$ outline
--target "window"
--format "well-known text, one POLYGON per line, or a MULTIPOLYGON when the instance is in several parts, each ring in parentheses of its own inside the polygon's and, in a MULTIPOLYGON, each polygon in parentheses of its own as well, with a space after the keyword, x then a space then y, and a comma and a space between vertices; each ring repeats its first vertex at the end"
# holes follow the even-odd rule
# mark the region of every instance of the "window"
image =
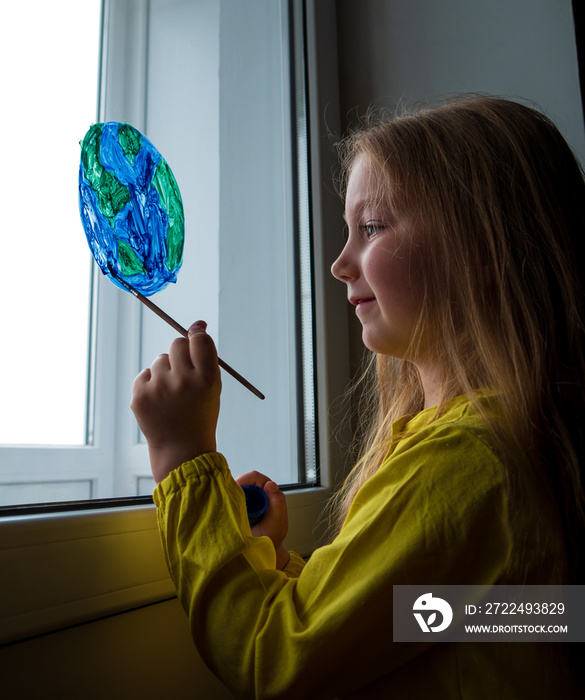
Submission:
MULTIPOLYGON (((305 97, 312 106, 306 143, 310 154, 310 210, 307 200, 295 215, 297 196, 308 198, 307 191, 282 188, 287 194, 284 219, 293 227, 312 221, 313 322, 286 296, 292 311, 285 316, 296 330, 302 318, 307 330, 316 329, 312 340, 297 334, 297 342, 286 347, 295 361, 312 348, 314 364, 305 363, 306 376, 286 370, 292 397, 299 396, 314 376, 320 401, 295 404, 289 415, 290 446, 302 434, 297 425, 307 426, 308 436, 319 425, 318 459, 321 485, 288 490, 289 534, 285 544, 303 556, 312 553, 320 532, 315 526, 335 477, 341 478, 342 454, 335 439, 340 413, 329 408, 348 383, 349 369, 346 301, 328 270, 341 245, 342 208, 331 188, 332 153, 323 118, 330 129, 338 132, 335 3, 318 0, 279 2, 272 0, 214 0, 161 2, 138 0, 112 0, 105 6, 104 25, 108 30, 108 53, 104 53, 102 74, 110 75, 100 99, 107 118, 122 118, 115 105, 128 110, 125 119, 142 129, 147 111, 135 94, 147 95, 148 104, 157 100, 145 85, 154 28, 161 20, 156 13, 178 13, 165 51, 183 53, 182 61, 193 67, 193 60, 176 36, 193 5, 201 9, 199 34, 193 34, 193 42, 214 59, 221 73, 229 68, 209 43, 217 26, 224 44, 230 40, 229 31, 241 33, 253 23, 252 11, 260 24, 278 8, 281 23, 278 36, 253 34, 249 47, 263 40, 271 45, 287 37, 289 10, 306 46, 305 97)), ((3 597, 0 603, 0 646, 167 600, 175 594, 161 551, 154 506, 148 497, 118 498, 110 509, 108 501, 66 503, 45 508, 28 506, 3 508, 0 520, 0 568, 3 572, 3 597)), ((3 447, 0 453, 0 483, 51 482, 57 487, 74 478, 92 484, 94 498, 109 493, 151 493, 146 455, 128 407, 130 386, 137 366, 158 352, 168 344, 164 323, 143 313, 138 302, 95 277, 100 294, 94 296, 95 376, 93 435, 86 446, 3 447), (104 462, 119 465, 113 472, 100 472, 104 462), (145 324, 151 322, 151 342, 145 324)), ((181 117, 192 127, 200 113, 225 103, 233 112, 219 130, 220 167, 230 154, 226 139, 235 128, 239 141, 244 130, 256 159, 255 143, 267 141, 259 126, 283 130, 278 121, 294 119, 286 109, 268 110, 273 121, 245 108, 246 90, 221 97, 218 82, 207 84, 194 74, 183 81, 192 100, 190 117, 166 107, 172 129, 179 129, 181 117)), ((219 256, 228 239, 214 243, 208 232, 239 222, 238 234, 255 226, 279 236, 277 223, 263 221, 276 210, 259 210, 243 196, 252 188, 233 171, 231 178, 239 184, 231 201, 229 177, 223 184, 224 205, 201 198, 193 204, 187 231, 189 246, 194 236, 219 256), (220 223, 210 218, 209 211, 220 215, 220 223), (237 218, 236 206, 248 207, 237 218)), ((273 328, 261 310, 272 305, 272 297, 247 304, 243 319, 234 312, 236 328, 229 344, 230 327, 222 326, 220 294, 217 340, 221 355, 272 398, 274 390, 238 350, 243 338, 253 338, 248 347, 257 348, 273 328)), ((184 315, 178 285, 159 304, 183 323, 191 322, 194 302, 213 305, 213 297, 188 297, 184 315)), ((159 132, 150 134, 174 168, 184 194, 193 170, 188 163, 185 173, 159 132)), ((227 376, 223 386, 240 400, 266 406, 227 376)), ((271 475, 278 463, 269 456, 275 439, 268 422, 261 435, 271 475)), ((200 160, 210 151, 213 134, 207 132, 197 141, 200 160)), ((250 175, 262 176, 260 160, 249 165, 243 152, 240 167, 250 175)), ((298 446, 286 459, 283 479, 295 474, 298 446)), ((247 240, 254 253, 266 240, 254 229, 247 240)), ((210 252, 198 249, 198 259, 215 270, 219 268, 210 252)), ((252 438, 228 456, 244 460, 252 438)), ((286 140, 286 170, 294 162, 292 141, 286 140)), ((205 160, 209 179, 220 177, 212 167, 214 160, 205 160)), ((292 95, 284 88, 281 96, 292 109, 292 95)), ((293 121, 308 125, 297 97, 300 114, 293 121)), ((240 73, 267 69, 253 63, 240 73)), ((195 315, 212 319, 210 306, 195 315)), ((306 274, 299 279, 308 300, 306 274)), ((288 58, 283 55, 282 73, 288 74, 288 58)), ((200 277, 191 275, 188 283, 195 285, 200 277)), ((186 267, 181 271, 179 284, 183 284, 186 267)), ((224 434, 230 431, 229 421, 223 425, 224 434)), ((246 468, 259 466, 246 459, 246 468)), ((271 356, 263 353, 257 365, 271 356)), ((236 303, 228 293, 226 304, 236 303)), ((62 489, 53 497, 63 499, 62 489)))
MULTIPOLYGON (((255 468, 290 486, 318 484, 316 425, 313 260, 310 230, 308 132, 304 3, 267 1, 105 0, 99 33, 100 5, 93 3, 91 25, 75 13, 56 11, 56 2, 48 16, 54 27, 50 45, 67 46, 68 64, 83 64, 81 78, 64 74, 77 99, 80 85, 91 97, 79 120, 69 123, 64 137, 77 145, 96 116, 90 113, 99 89, 97 121, 126 121, 145 133, 169 162, 181 189, 186 217, 185 259, 176 284, 156 295, 154 301, 183 325, 204 317, 222 358, 267 394, 263 403, 224 373, 218 444, 236 474, 255 468), (80 36, 82 48, 65 44, 80 36)), ((150 495, 153 487, 145 445, 128 406, 133 377, 169 346, 176 334, 129 295, 115 288, 91 262, 76 207, 78 154, 69 172, 55 177, 62 190, 53 196, 74 218, 51 235, 81 250, 71 268, 84 271, 80 280, 51 263, 51 284, 37 285, 35 297, 53 300, 54 281, 63 278, 68 301, 81 302, 75 316, 59 301, 49 301, 55 311, 45 313, 66 366, 58 371, 48 359, 41 376, 30 376, 30 390, 18 384, 13 402, 3 401, 9 415, 23 394, 29 411, 21 425, 34 429, 56 415, 58 427, 31 437, 4 422, 0 440, 0 505, 150 495), (73 408, 71 419, 53 402, 69 388, 75 365, 77 396, 64 401, 73 408), (35 415, 38 384, 47 388, 51 403, 35 415), (65 339, 61 320, 75 331, 76 343, 65 339)), ((11 312, 28 320, 19 337, 36 336, 35 343, 3 340, 3 347, 21 353, 28 344, 39 353, 36 313, 17 311, 18 294, 11 312)), ((42 247, 27 234, 31 258, 47 263, 42 247)), ((50 95, 28 109, 33 116, 46 112, 50 95)), ((33 66, 53 59, 52 51, 45 47, 33 66)), ((55 112, 61 121, 71 110, 60 101, 55 112)), ((46 214, 40 223, 25 222, 32 229, 45 229, 46 214)), ((28 141, 21 139, 21 161, 31 157, 24 151, 28 141)), ((2 192, 11 192, 19 183, 8 181, 2 192)), ((49 160, 60 161, 61 145, 49 160)), ((32 358, 26 366, 39 366, 32 358)))

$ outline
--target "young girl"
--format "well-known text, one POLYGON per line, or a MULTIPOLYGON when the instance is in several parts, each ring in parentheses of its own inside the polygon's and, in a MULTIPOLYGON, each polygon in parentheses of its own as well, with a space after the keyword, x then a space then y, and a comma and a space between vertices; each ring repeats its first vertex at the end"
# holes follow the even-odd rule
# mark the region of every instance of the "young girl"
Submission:
POLYGON ((219 409, 220 379, 214 345, 201 321, 135 380, 133 410, 147 439, 156 487, 155 498, 165 554, 201 656, 238 698, 442 698, 499 699, 577 697, 570 664, 545 643, 392 643, 392 601, 394 584, 583 584, 583 420, 585 416, 585 373, 581 259, 576 243, 585 233, 585 185, 579 165, 555 127, 541 114, 516 102, 475 96, 362 128, 341 143, 347 243, 331 271, 342 282, 362 324, 364 345, 373 352, 371 427, 359 460, 335 502, 335 536, 306 563, 282 544, 287 529, 285 498, 272 480, 254 472, 234 480, 223 457, 216 452, 215 431, 219 409), (254 482, 266 491, 270 507, 264 520, 250 532, 240 485, 254 482))

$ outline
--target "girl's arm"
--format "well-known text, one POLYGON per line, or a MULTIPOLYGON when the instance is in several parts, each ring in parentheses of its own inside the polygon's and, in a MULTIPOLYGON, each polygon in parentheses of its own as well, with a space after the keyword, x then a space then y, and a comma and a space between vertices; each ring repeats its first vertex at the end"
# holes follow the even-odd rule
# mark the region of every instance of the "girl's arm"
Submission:
MULTIPOLYGON (((169 353, 158 356, 150 368, 141 372, 135 380, 131 407, 147 440, 152 471, 155 480, 158 484, 173 470, 185 462, 205 453, 214 452, 216 448, 216 430, 220 403, 221 381, 214 342, 207 334, 205 322, 200 321, 190 326, 188 339, 178 338, 172 343, 169 353)), ((268 500, 267 514, 253 530, 254 536, 268 536, 273 542, 277 556, 277 567, 282 570, 288 565, 289 555, 282 543, 287 534, 288 522, 285 497, 276 483, 258 472, 249 472, 238 478, 239 486, 254 484, 264 489, 268 500)))
MULTIPOLYGON (((495 583, 508 565, 511 538, 506 517, 504 474, 487 459, 478 471, 458 461, 458 438, 454 435, 436 438, 434 446, 445 458, 427 462, 434 470, 433 479, 421 485, 415 468, 421 447, 381 468, 360 493, 342 531, 332 544, 318 549, 295 578, 276 569, 276 555, 269 537, 253 537, 248 525, 242 491, 231 476, 225 460, 217 453, 205 454, 173 471, 156 489, 155 498, 164 551, 181 602, 189 617, 192 635, 202 657, 238 698, 301 698, 322 700, 357 691, 368 683, 385 683, 399 694, 423 686, 430 693, 438 677, 408 670, 409 663, 430 645, 392 644, 393 584, 495 583)), ((454 684, 452 659, 444 667, 454 684)))

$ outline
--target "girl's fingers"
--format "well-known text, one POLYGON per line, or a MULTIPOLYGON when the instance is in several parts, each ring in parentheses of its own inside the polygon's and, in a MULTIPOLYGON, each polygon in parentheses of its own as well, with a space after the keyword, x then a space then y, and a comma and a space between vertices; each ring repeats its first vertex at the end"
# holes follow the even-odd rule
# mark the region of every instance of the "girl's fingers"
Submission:
POLYGON ((256 471, 250 471, 235 478, 236 483, 242 487, 248 485, 255 485, 264 488, 264 486, 267 482, 271 481, 269 477, 263 474, 256 471))
MULTIPOLYGON (((161 359, 160 369, 168 368, 174 373, 195 378, 198 384, 203 387, 213 385, 218 380, 219 372, 217 354, 213 340, 205 333, 206 326, 205 322, 198 322, 189 329, 189 339, 177 338, 172 342, 167 359, 166 368, 164 361, 161 359)), ((155 362, 159 361, 158 357, 155 362)))
POLYGON ((189 342, 188 346, 190 358, 193 367, 197 369, 201 381, 210 386, 219 380, 219 369, 217 352, 212 338, 205 331, 207 325, 203 322, 198 322, 189 329, 189 342))
POLYGON ((134 381, 134 386, 146 383, 151 379, 151 368, 146 368, 141 371, 136 377, 134 381))
POLYGON ((252 533, 256 536, 268 536, 272 541, 277 552, 281 549, 282 543, 288 532, 288 519, 286 497, 275 482, 265 475, 256 471, 250 471, 236 478, 236 483, 241 487, 248 485, 255 485, 263 489, 268 501, 266 513, 260 522, 252 528, 252 533))
POLYGON ((268 500, 267 517, 275 523, 281 523, 286 519, 287 521, 287 512, 286 499, 284 494, 279 488, 277 484, 273 481, 268 481, 264 484, 263 488, 268 500))
POLYGON ((288 556, 283 547, 283 542, 288 532, 288 517, 286 501, 284 493, 280 490, 275 482, 269 480, 263 486, 268 501, 266 513, 262 519, 252 529, 252 534, 257 537, 266 536, 272 540, 277 557, 278 568, 282 568, 282 564, 287 562, 282 559, 288 560, 288 556))
POLYGON ((188 372, 193 370, 193 366, 190 359, 189 342, 186 338, 177 338, 172 341, 169 351, 169 361, 171 369, 176 372, 188 372))
POLYGON ((157 356, 151 365, 151 373, 157 373, 155 372, 165 371, 165 372, 170 370, 170 359, 168 354, 164 353, 157 356))

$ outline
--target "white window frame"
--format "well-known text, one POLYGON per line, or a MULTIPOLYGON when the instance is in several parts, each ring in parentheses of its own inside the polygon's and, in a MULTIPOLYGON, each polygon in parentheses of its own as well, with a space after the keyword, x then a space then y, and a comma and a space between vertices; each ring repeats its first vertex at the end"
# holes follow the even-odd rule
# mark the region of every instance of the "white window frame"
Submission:
MULTIPOLYGON (((174 587, 168 575, 159 540, 154 506, 134 498, 131 505, 36 515, 14 516, 0 519, 0 569, 3 573, 3 595, 0 604, 0 644, 10 643, 174 597, 174 587)), ((340 412, 330 412, 329 407, 343 392, 349 380, 348 326, 345 299, 328 271, 338 251, 342 221, 341 207, 331 189, 332 154, 327 131, 337 129, 338 107, 335 9, 333 0, 306 0, 307 66, 310 110, 311 214, 314 236, 315 355, 318 401, 320 486, 287 492, 290 527, 286 545, 306 557, 313 551, 320 532, 314 527, 336 481, 343 477, 345 464, 337 441, 340 412)), ((112 314, 127 327, 125 315, 133 307, 119 308, 126 301, 112 285, 102 285, 97 314, 112 314)), ((81 456, 92 460, 90 449, 55 450, 61 475, 81 456)), ((114 400, 119 394, 115 376, 98 390, 95 397, 98 414, 100 402, 114 400)), ((96 424, 96 444, 114 445, 114 428, 96 424)), ((38 457, 36 450, 22 450, 17 453, 23 464, 38 457)), ((114 359, 104 352, 98 362, 113 363, 114 359)))

